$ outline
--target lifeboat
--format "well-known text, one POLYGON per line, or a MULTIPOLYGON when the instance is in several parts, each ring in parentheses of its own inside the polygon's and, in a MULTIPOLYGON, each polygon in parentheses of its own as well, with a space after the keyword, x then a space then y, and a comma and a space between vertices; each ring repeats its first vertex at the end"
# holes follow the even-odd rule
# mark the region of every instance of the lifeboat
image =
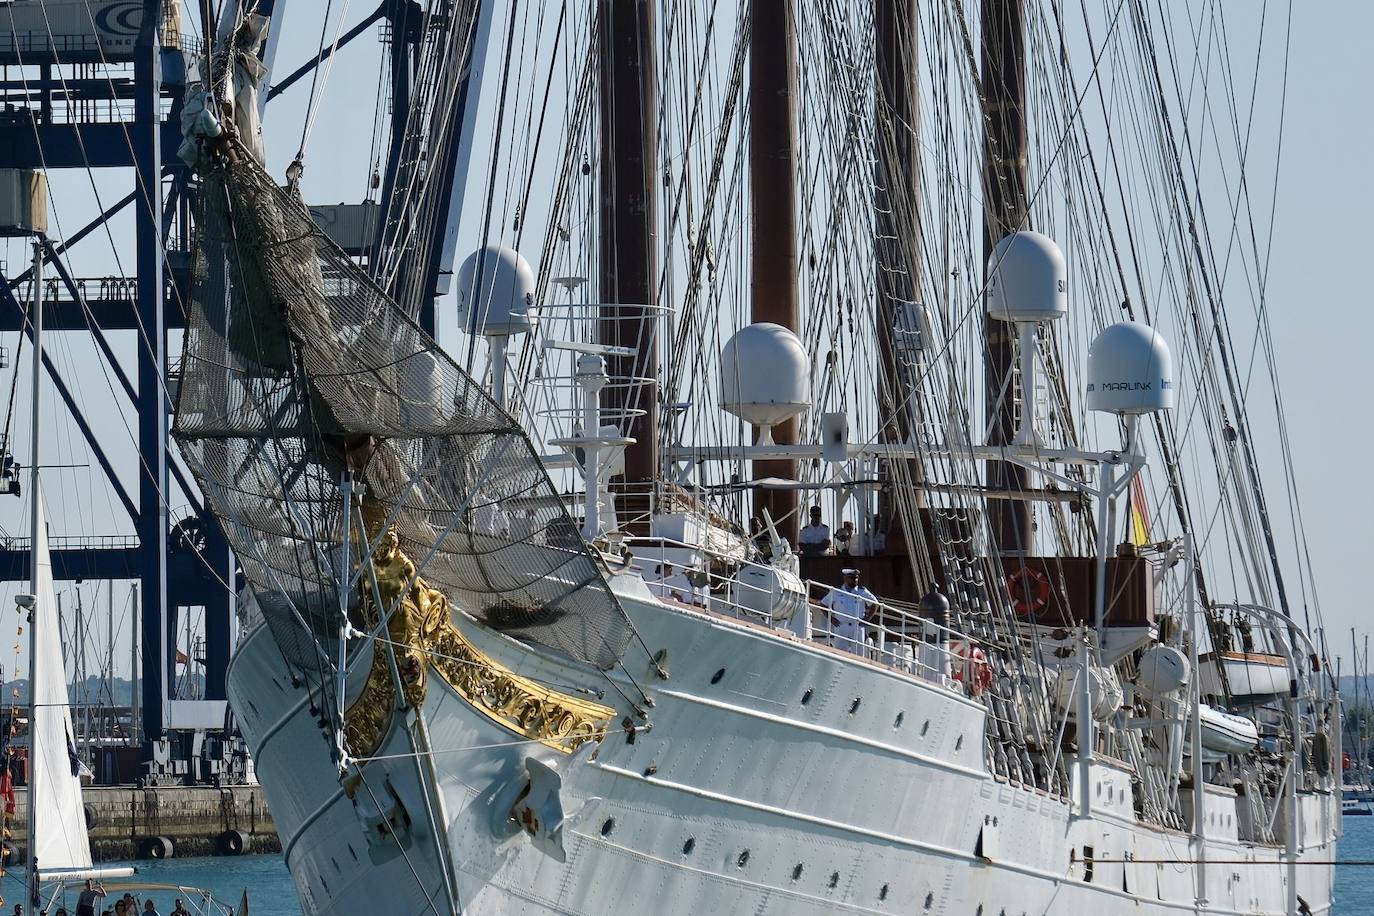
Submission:
MULTIPOLYGON (((1248 718, 1228 713, 1205 704, 1201 711, 1201 723, 1203 755, 1204 762, 1213 762, 1229 755, 1245 753, 1255 748, 1259 742, 1258 730, 1254 721, 1248 718)), ((1186 727, 1185 752, 1191 754, 1190 727, 1186 727)))
POLYGON ((1255 697, 1281 695, 1289 691, 1291 674, 1284 658, 1277 655, 1228 651, 1220 653, 1208 653, 1199 658, 1203 692, 1212 695, 1229 695, 1233 697, 1255 697), (1225 675, 1224 683, 1219 674, 1219 668, 1225 675))

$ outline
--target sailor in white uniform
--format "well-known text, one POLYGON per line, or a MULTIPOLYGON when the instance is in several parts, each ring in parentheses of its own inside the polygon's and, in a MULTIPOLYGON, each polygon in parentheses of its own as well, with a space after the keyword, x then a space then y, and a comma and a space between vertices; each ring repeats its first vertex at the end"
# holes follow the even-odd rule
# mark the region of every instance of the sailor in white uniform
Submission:
POLYGON ((838 647, 855 654, 866 655, 868 650, 867 629, 863 622, 866 616, 877 602, 876 597, 865 587, 859 585, 859 571, 854 568, 843 568, 843 585, 829 591, 820 603, 830 610, 830 625, 838 647))

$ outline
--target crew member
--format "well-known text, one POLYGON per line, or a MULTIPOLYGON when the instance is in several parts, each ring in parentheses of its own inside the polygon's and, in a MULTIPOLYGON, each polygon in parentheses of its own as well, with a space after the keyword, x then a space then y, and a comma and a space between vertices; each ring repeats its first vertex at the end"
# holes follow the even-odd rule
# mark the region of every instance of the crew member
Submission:
POLYGON ((802 528, 798 540, 800 554, 807 556, 823 555, 829 552, 831 545, 831 532, 829 527, 821 521, 821 508, 813 505, 810 510, 810 524, 802 528))
POLYGON ((867 628, 863 622, 872 612, 877 603, 877 598, 865 587, 859 584, 859 570, 851 567, 842 569, 843 584, 837 588, 831 589, 821 601, 822 605, 829 609, 831 631, 837 639, 837 646, 855 654, 866 655, 868 647, 867 628))

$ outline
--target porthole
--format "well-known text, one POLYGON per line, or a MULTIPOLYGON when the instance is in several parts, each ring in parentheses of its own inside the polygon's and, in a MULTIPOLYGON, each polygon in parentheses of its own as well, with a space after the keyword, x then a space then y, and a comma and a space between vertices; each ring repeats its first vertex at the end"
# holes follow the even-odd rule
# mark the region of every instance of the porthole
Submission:
POLYGON ((812 698, 814 692, 812 688, 808 688, 801 697, 800 703, 804 706, 808 705, 812 698))
POLYGON ((902 726, 904 719, 904 712, 899 711, 894 721, 894 729, 900 728, 902 726))
POLYGON ((690 855, 694 849, 695 845, 695 840, 693 837, 689 837, 684 843, 682 849, 683 855, 690 855))
POLYGON ((839 872, 833 872, 828 881, 828 888, 833 889, 837 887, 839 880, 839 872))
POLYGON ((889 891, 889 884, 884 884, 881 888, 879 894, 879 901, 886 901, 889 891))
POLYGON ((861 698, 855 698, 853 701, 849 710, 849 714, 851 715, 855 714, 860 706, 861 702, 861 698))
POLYGON ((956 739, 955 750, 957 751, 962 748, 963 740, 963 735, 961 735, 956 739))
POLYGON ((615 826, 615 822, 614 818, 607 818, 603 823, 600 833, 604 837, 610 835, 615 826))
POLYGON ((737 866, 740 868, 744 868, 747 864, 750 857, 750 853, 748 849, 744 849, 739 855, 737 861, 737 866))
POLYGON ((722 667, 716 671, 710 680, 711 685, 717 684, 724 677, 726 669, 722 667))
POLYGON ((920 731, 920 736, 923 737, 927 734, 930 724, 929 720, 925 720, 922 725, 920 731))
POLYGON ((803 865, 799 863, 792 869, 792 880, 795 881, 799 880, 803 872, 803 865))
POLYGON ((925 898, 924 897, 923 909, 928 910, 933 906, 934 899, 933 892, 928 892, 925 898))

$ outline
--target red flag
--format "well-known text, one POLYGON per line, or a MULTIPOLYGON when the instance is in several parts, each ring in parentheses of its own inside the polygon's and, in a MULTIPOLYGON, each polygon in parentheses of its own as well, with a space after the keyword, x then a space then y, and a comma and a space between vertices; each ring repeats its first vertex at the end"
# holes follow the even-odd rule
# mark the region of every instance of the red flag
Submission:
POLYGON ((4 767, 3 776, 0 776, 0 797, 3 797, 4 803, 4 813, 8 816, 13 816, 16 811, 16 796, 11 775, 8 767, 4 767))

